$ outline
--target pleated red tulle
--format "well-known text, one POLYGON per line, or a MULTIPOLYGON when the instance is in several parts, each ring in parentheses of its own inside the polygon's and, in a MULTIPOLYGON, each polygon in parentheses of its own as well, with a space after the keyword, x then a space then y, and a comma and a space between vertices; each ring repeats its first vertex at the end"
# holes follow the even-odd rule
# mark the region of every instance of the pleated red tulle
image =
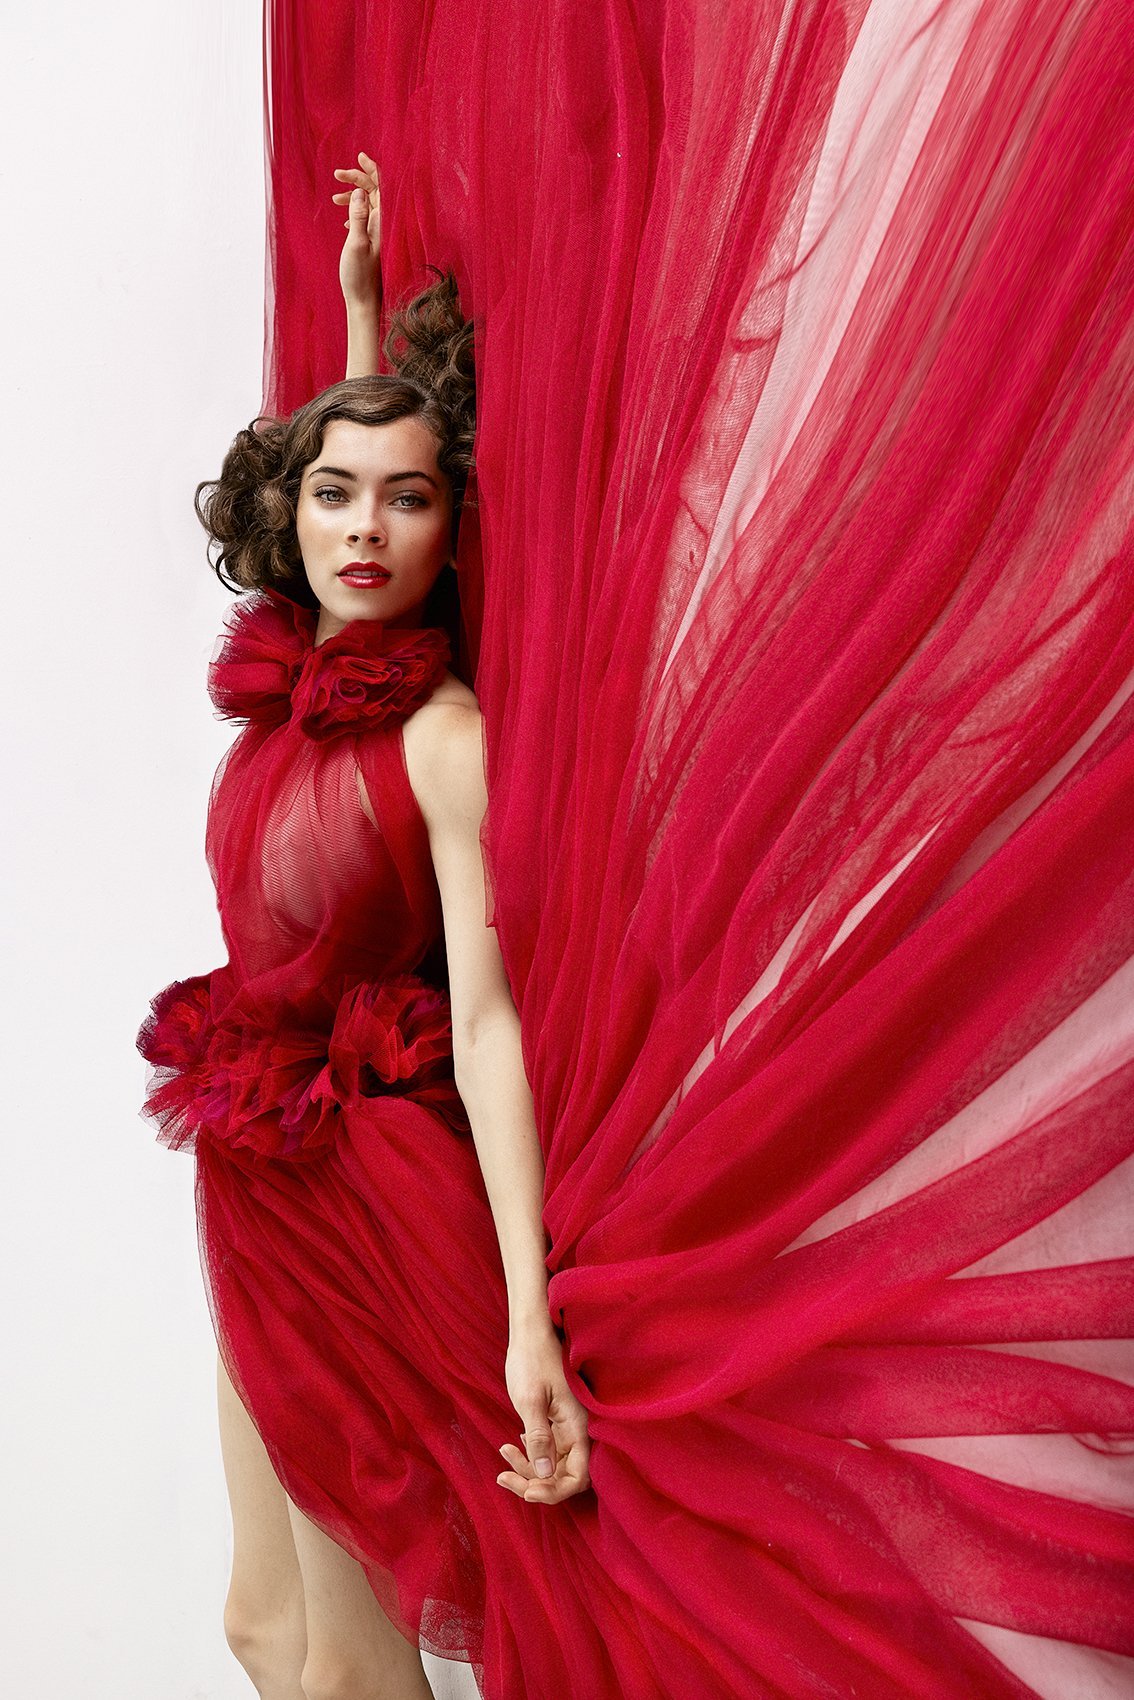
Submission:
MULTIPOLYGON (((389 297, 422 284, 426 262, 452 266, 479 328, 478 508, 462 539, 464 605, 487 725, 495 919, 517 995, 548 1168, 551 1296, 593 1424, 595 1502, 516 1522, 523 1567, 481 1550, 499 1658, 485 1684, 493 1698, 636 1695, 711 1700, 1134 1695, 1130 1184, 1134 1138, 1134 561, 1134 31, 1122 0, 785 1, 596 0, 592 6, 273 0, 269 44, 274 287, 268 402, 287 409, 342 371, 331 169, 366 146, 382 167, 389 297)), ((344 1437, 368 1419, 355 1396, 340 1413, 344 1437)))

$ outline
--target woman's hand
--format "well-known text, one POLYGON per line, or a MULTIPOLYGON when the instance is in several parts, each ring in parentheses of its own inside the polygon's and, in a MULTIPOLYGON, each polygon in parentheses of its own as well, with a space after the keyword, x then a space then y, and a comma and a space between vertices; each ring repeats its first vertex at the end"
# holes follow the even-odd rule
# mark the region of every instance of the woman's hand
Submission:
POLYGON ((375 306, 381 296, 380 250, 381 224, 380 197, 376 162, 361 151, 358 156, 358 168, 337 168, 333 176, 342 183, 352 186, 333 195, 334 204, 348 207, 347 234, 340 260, 340 282, 347 305, 375 306))
POLYGON ((555 1504, 586 1490, 590 1486, 587 1413, 568 1385, 564 1369, 561 1342, 550 1323, 510 1337, 504 1375, 509 1396, 523 1423, 523 1448, 508 1443, 499 1448, 510 1468, 496 1477, 498 1483, 529 1503, 555 1504))

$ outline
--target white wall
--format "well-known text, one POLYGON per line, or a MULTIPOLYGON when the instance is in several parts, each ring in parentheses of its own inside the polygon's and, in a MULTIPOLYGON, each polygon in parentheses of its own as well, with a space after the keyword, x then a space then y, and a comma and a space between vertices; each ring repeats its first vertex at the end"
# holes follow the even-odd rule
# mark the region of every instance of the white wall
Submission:
POLYGON ((7 1384, 3 1398, 5 1688, 27 1700, 234 1700, 253 1691, 224 1644, 219 1622, 229 1563, 229 1523, 215 1428, 212 1337, 198 1269, 189 1158, 164 1151, 137 1115, 145 1074, 133 1040, 150 995, 171 979, 208 968, 223 957, 202 842, 209 779, 230 734, 210 716, 203 675, 228 598, 209 573, 191 503, 196 480, 212 474, 233 431, 257 411, 260 387, 263 215, 257 0, 124 0, 96 8, 77 0, 29 0, 6 11, 0 108, 4 246, 3 531, 0 590, 7 613, 0 678, 6 767, 4 857, 2 1296, 7 1384))
POLYGON ((151 991, 221 959, 212 893, 202 855, 203 813, 210 773, 227 739, 203 693, 204 670, 226 597, 208 570, 190 500, 196 480, 213 472, 228 437, 259 405, 263 260, 258 8, 253 0, 99 6, 42 0, 6 11, 0 158, 4 188, 4 531, 0 583, 8 614, 1 677, 5 755, 4 914, 5 1181, 1 1236, 6 1365, 4 1468, 6 1687, 30 1700, 223 1700, 252 1693, 219 1633, 230 1537, 213 1411, 211 1334, 197 1263, 189 1160, 159 1148, 137 1114, 145 1073, 132 1041, 151 991))

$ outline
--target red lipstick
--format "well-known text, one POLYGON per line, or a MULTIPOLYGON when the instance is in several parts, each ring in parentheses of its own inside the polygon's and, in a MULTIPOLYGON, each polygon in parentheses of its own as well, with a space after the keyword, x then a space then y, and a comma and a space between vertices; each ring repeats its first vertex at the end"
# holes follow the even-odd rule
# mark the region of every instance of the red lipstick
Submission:
POLYGON ((347 565, 337 575, 343 583, 356 588, 375 588, 386 584, 392 576, 386 568, 375 562, 355 562, 347 565))

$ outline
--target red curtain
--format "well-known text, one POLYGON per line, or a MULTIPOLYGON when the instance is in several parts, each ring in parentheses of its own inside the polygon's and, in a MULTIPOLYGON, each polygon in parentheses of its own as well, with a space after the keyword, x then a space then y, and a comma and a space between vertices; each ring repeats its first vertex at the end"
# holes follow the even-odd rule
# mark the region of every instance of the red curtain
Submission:
POLYGON ((517 996, 547 1162, 553 1297, 591 1416, 602 1567, 641 1612, 678 1696, 798 1696, 1134 1695, 1130 1190, 1134 1136, 1134 560, 1134 34, 1125 0, 269 0, 267 30, 271 276, 266 407, 289 410, 343 371, 332 170, 365 146, 381 163, 387 299, 423 285, 427 263, 453 267, 478 331, 478 478, 462 539, 463 607, 488 736, 493 913, 517 996))

